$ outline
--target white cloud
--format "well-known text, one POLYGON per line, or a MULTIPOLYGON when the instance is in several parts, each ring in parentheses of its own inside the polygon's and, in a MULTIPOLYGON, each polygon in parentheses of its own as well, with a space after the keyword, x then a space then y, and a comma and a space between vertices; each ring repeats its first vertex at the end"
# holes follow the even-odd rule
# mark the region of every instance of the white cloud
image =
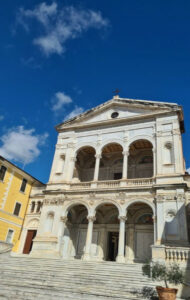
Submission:
POLYGON ((70 39, 74 39, 80 36, 84 32, 91 28, 99 29, 107 27, 109 25, 109 21, 103 17, 100 11, 87 10, 81 9, 77 9, 72 6, 66 6, 59 10, 56 2, 54 2, 50 5, 43 2, 31 10, 25 10, 24 8, 20 8, 17 17, 17 22, 21 24, 29 32, 29 19, 33 19, 37 21, 41 24, 44 31, 43 35, 36 37, 32 43, 40 47, 44 54, 48 56, 54 53, 61 55, 65 51, 65 43, 70 39))
POLYGON ((0 148, 0 155, 8 159, 25 164, 28 164, 34 161, 40 154, 40 146, 44 145, 48 136, 47 132, 42 135, 36 135, 34 129, 26 129, 25 130, 23 126, 17 126, 19 127, 12 128, 8 130, 7 131, 0 139, 1 143, 2 141, 2 145, 0 148))
POLYGON ((55 112, 57 112, 61 110, 62 109, 64 109, 64 105, 67 104, 68 104, 73 102, 70 96, 67 95, 63 92, 57 92, 52 100, 52 110, 55 112))
POLYGON ((4 116, 2 115, 0 115, 0 121, 4 120, 4 116))
POLYGON ((64 119, 64 121, 71 119, 80 114, 84 112, 84 109, 81 107, 75 106, 75 107, 69 114, 68 113, 64 119))
POLYGON ((49 5, 44 2, 43 2, 37 6, 32 10, 28 9, 28 11, 21 7, 17 15, 17 21, 22 24, 25 29, 28 30, 29 30, 28 23, 27 25, 26 18, 34 18, 44 25, 46 28, 49 24, 49 19, 55 15, 56 15, 57 11, 57 3, 54 2, 50 5, 49 5))

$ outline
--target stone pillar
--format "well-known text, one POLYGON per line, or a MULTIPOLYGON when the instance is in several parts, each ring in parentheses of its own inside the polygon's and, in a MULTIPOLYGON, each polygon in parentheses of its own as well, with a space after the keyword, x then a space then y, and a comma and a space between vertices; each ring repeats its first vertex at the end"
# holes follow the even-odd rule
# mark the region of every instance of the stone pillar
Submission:
POLYGON ((18 253, 23 253, 25 242, 26 241, 27 233, 28 232, 27 228, 23 228, 21 233, 20 242, 19 249, 18 253))
POLYGON ((133 262, 135 257, 134 250, 134 230, 135 232, 134 224, 128 224, 128 234, 127 249, 125 257, 126 257, 126 262, 130 262, 131 263, 133 262))
POLYGON ((164 244, 166 238, 165 235, 165 216, 164 201, 164 197, 160 195, 159 195, 155 198, 156 202, 156 206, 157 218, 155 225, 156 223, 157 231, 157 239, 156 243, 157 245, 162 244, 164 244))
POLYGON ((60 254, 61 256, 61 251, 63 238, 65 227, 65 225, 67 221, 67 217, 65 216, 60 218, 60 222, 58 232, 58 239, 57 246, 57 250, 60 254))
POLYGON ((152 149, 153 155, 153 177, 155 177, 157 173, 156 166, 157 165, 156 162, 156 149, 154 148, 152 149))
POLYGON ((155 214, 153 217, 154 234, 154 245, 157 244, 157 218, 155 214))
POLYGON ((88 221, 88 225, 87 232, 86 241, 85 248, 85 252, 82 259, 85 260, 90 260, 91 252, 90 254, 92 240, 93 230, 93 224, 96 218, 94 217, 96 216, 89 216, 87 217, 88 221))
POLYGON ((123 151, 122 155, 123 153, 123 170, 122 179, 127 179, 128 167, 128 159, 129 151, 128 150, 124 151, 123 151))
POLYGON ((101 156, 101 154, 97 154, 95 155, 96 159, 95 165, 94 176, 94 181, 98 181, 99 173, 99 168, 101 156))
POLYGON ((117 262, 121 263, 125 262, 124 252, 125 248, 125 223, 127 218, 124 216, 119 216, 120 222, 119 240, 118 250, 118 254, 116 260, 117 262))
POLYGON ((72 181, 74 171, 76 159, 76 157, 72 157, 70 158, 69 173, 69 181, 72 181))
POLYGON ((105 257, 104 252, 105 248, 104 250, 105 246, 104 248, 105 240, 105 229, 106 231, 105 226, 106 225, 102 225, 100 231, 99 245, 98 249, 99 247, 98 254, 98 260, 104 260, 105 257))

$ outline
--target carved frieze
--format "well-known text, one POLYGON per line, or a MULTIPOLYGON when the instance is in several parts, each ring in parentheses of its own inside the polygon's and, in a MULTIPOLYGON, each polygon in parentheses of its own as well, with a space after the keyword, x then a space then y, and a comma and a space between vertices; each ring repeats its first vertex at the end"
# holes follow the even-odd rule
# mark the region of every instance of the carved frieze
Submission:
POLYGON ((52 197, 54 196, 50 197, 46 197, 43 202, 44 205, 62 205, 66 199, 67 198, 63 195, 59 195, 61 196, 56 196, 52 197))
POLYGON ((177 193, 176 195, 176 199, 179 201, 185 201, 186 199, 185 194, 181 193, 182 194, 177 193))
POLYGON ((173 201, 177 200, 180 201, 185 201, 185 194, 159 194, 161 195, 157 195, 155 198, 156 201, 158 202, 173 201))

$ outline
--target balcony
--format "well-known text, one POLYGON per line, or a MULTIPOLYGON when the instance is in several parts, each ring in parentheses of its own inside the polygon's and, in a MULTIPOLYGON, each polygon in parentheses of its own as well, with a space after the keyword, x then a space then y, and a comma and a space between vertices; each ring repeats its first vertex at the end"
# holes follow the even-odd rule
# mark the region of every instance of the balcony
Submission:
POLYGON ((86 189, 112 189, 129 187, 151 187, 154 183, 155 185, 155 178, 139 178, 137 179, 129 179, 113 180, 97 181, 85 182, 81 182, 71 183, 69 186, 69 188, 73 190, 86 189))

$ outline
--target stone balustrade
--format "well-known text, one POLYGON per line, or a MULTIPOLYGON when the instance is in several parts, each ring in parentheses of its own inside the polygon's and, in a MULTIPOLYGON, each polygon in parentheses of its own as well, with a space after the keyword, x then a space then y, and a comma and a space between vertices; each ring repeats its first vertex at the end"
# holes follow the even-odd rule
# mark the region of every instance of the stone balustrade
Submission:
POLYGON ((85 182, 81 182, 71 183, 70 185, 70 189, 81 189, 100 188, 115 188, 124 187, 143 186, 150 186, 155 183, 155 179, 153 178, 141 178, 137 179, 127 179, 115 180, 97 181, 85 182))
POLYGON ((122 181, 118 180, 109 180, 107 181, 98 181, 97 184, 97 188, 116 188, 120 186, 120 182, 122 181))
POLYGON ((138 179, 127 179, 126 182, 127 186, 142 186, 146 185, 144 186, 148 185, 148 186, 153 184, 155 183, 155 179, 153 178, 140 178, 138 179))
POLYGON ((166 261, 171 262, 187 262, 189 260, 190 262, 190 248, 178 247, 165 247, 165 257, 166 261))
POLYGON ((91 186, 91 182, 80 182, 78 183, 74 183, 70 184, 70 188, 73 189, 77 189, 90 188, 91 186))

